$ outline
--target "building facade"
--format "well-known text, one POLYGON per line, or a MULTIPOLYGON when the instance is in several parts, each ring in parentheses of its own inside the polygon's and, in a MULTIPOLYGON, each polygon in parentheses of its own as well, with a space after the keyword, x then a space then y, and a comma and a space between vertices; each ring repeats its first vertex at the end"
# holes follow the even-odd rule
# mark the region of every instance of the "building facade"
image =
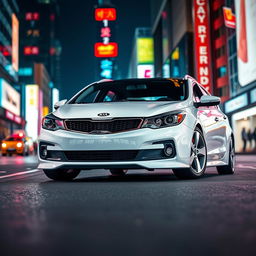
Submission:
POLYGON ((151 29, 149 28, 136 28, 135 32, 133 49, 129 65, 128 76, 130 78, 153 78, 154 76, 154 44, 153 39, 151 35, 151 29))
POLYGON ((156 0, 151 0, 152 34, 154 39, 155 71, 155 76, 168 77, 179 77, 189 74, 193 76, 211 93, 217 96, 221 97, 221 107, 225 112, 229 118, 235 134, 236 141, 235 143, 236 151, 240 152, 243 148, 242 131, 244 127, 247 144, 246 151, 251 151, 256 149, 256 51, 256 35, 255 31, 256 17, 256 0, 195 0, 191 1, 185 0, 164 0, 160 1, 156 0))
POLYGON ((256 17, 256 1, 252 0, 226 0, 225 3, 232 11, 236 18, 236 29, 229 29, 228 34, 228 47, 229 55, 228 53, 229 73, 229 88, 231 99, 225 102, 224 109, 230 120, 234 131, 236 140, 235 141, 236 151, 240 152, 244 151, 244 145, 246 152, 256 152, 256 46, 256 35, 255 31, 256 17))
POLYGON ((19 57, 19 21, 18 16, 19 8, 17 4, 16 0, 0 0, 0 140, 10 135, 17 130, 24 129, 25 122, 22 116, 22 110, 21 108, 22 104, 21 89, 18 85, 19 57))
POLYGON ((21 40, 20 45, 20 61, 19 82, 24 88, 26 101, 25 108, 25 114, 27 123, 26 130, 35 141, 39 132, 40 122, 43 116, 52 111, 53 105, 52 103, 53 95, 52 91, 60 90, 60 68, 61 46, 59 38, 59 28, 58 24, 60 15, 58 1, 54 0, 20 0, 19 3, 21 10, 19 14, 20 22, 20 36, 21 40), (33 112, 34 119, 29 118, 33 112))

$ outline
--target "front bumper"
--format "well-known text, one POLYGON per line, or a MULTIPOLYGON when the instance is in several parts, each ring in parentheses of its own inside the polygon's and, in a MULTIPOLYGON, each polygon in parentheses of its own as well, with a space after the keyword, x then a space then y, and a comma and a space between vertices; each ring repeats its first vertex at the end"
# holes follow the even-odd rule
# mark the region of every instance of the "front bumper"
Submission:
POLYGON ((146 128, 114 134, 99 135, 85 134, 76 132, 72 132, 64 130, 50 131, 42 129, 38 144, 39 160, 40 162, 38 168, 43 169, 73 168, 82 169, 106 169, 113 168, 136 169, 177 168, 184 168, 189 167, 190 153, 190 147, 193 131, 192 129, 184 124, 177 126, 159 129, 152 129, 146 128), (143 157, 127 161, 125 158, 113 161, 101 161, 100 159, 91 161, 73 160, 71 161, 66 158, 61 158, 57 161, 53 159, 49 160, 43 159, 40 155, 40 145, 46 145, 47 151, 58 152, 76 152, 78 153, 84 151, 88 152, 109 151, 132 151, 136 150, 140 152, 160 152, 164 150, 166 141, 172 141, 175 146, 175 156, 169 157, 156 156, 154 159, 143 157))

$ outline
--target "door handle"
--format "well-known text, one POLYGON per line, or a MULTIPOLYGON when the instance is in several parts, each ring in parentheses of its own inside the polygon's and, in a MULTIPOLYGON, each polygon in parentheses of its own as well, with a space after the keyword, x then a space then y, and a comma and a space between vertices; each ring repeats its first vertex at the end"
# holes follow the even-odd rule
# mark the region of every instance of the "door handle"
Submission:
POLYGON ((217 117, 215 117, 215 121, 218 122, 220 119, 217 117))

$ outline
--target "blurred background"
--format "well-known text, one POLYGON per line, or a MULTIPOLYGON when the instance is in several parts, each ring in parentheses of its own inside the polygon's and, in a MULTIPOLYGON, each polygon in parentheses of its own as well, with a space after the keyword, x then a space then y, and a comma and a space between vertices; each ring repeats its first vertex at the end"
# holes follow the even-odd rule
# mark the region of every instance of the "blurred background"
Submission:
POLYGON ((102 79, 169 77, 181 77, 188 74, 196 78, 210 93, 221 97, 221 108, 229 118, 235 134, 237 152, 256 153, 256 0, 142 0, 138 1, 104 0, 0 0, 0 138, 2 155, 13 153, 27 155, 35 153, 36 140, 40 130, 40 125, 42 117, 53 111, 54 104, 61 99, 68 98, 89 83, 102 79), (14 153, 6 150, 13 147, 13 142, 16 146, 14 153))

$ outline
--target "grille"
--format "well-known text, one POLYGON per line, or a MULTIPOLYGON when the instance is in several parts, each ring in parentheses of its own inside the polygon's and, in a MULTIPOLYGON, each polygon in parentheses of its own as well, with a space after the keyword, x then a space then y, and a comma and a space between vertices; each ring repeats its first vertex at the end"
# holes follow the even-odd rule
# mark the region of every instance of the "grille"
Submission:
POLYGON ((66 157, 69 161, 125 161, 134 160, 138 154, 138 150, 123 150, 119 151, 115 150, 117 151, 64 151, 64 153, 66 157))
POLYGON ((109 133, 113 133, 125 131, 134 129, 139 128, 140 122, 141 124, 142 119, 136 118, 138 119, 116 119, 108 121, 102 121, 82 120, 66 120, 65 122, 67 129, 74 131, 89 133, 95 133, 99 132, 105 133, 103 132, 109 133))

